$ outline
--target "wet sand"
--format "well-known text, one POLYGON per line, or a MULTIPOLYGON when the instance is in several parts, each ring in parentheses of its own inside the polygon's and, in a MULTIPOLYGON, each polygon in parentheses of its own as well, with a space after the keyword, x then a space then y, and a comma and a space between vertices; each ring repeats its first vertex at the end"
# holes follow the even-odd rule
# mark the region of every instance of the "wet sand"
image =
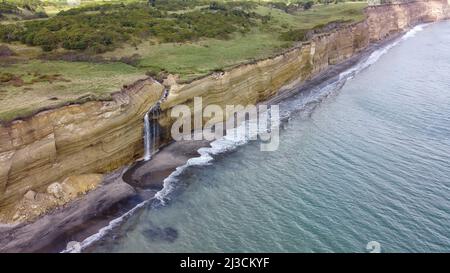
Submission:
POLYGON ((31 223, 22 223, 14 225, 0 225, 0 252, 54 252, 47 248, 49 244, 57 239, 63 234, 70 232, 75 227, 80 227, 94 217, 100 212, 105 211, 116 203, 136 195, 136 191, 128 184, 121 179, 122 172, 118 172, 108 175, 101 186, 78 199, 65 205, 38 219, 31 223))
MULTIPOLYGON (((188 159, 199 156, 197 149, 209 146, 209 141, 181 141, 171 143, 163 148, 148 161, 138 161, 131 165, 106 176, 101 186, 82 197, 30 223, 25 223, 14 225, 0 225, 0 252, 59 252, 65 249, 68 242, 73 241, 80 242, 108 224, 112 220, 122 215, 141 202, 152 198, 163 186, 164 179, 172 173, 177 167, 185 164, 188 159)), ((264 103, 273 104, 292 95, 323 84, 337 76, 342 72, 356 64, 360 60, 368 56, 376 49, 394 40, 398 35, 378 44, 373 44, 365 50, 342 63, 331 67, 306 82, 299 84, 292 84, 281 90, 278 95, 264 103)))
POLYGON ((162 189, 164 179, 172 173, 177 167, 185 164, 187 160, 193 157, 197 157, 199 155, 197 151, 199 148, 209 146, 209 141, 201 140, 203 141, 190 141, 182 141, 174 142, 161 149, 161 151, 154 155, 150 161, 140 161, 136 163, 124 173, 123 178, 124 181, 136 188, 154 189, 158 190, 162 189))
POLYGON ((208 146, 209 141, 182 141, 169 144, 148 161, 138 161, 132 165, 115 172, 107 176, 99 187, 80 198, 63 206, 31 223, 25 223, 14 225, 0 225, 0 252, 59 252, 65 249, 70 241, 81 241, 95 233, 101 228, 108 225, 110 221, 122 215, 138 204, 153 197, 156 192, 163 188, 163 180, 180 165, 184 165, 189 158, 198 156, 197 149, 208 146))

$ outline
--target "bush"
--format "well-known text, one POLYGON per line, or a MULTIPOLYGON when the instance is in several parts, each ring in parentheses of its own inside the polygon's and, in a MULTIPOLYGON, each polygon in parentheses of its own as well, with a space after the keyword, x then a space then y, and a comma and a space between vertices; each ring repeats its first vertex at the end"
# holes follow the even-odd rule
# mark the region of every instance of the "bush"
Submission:
POLYGON ((7 14, 18 13, 19 11, 18 7, 15 5, 11 3, 5 2, 0 2, 0 14, 7 14))
POLYGON ((168 0, 156 2, 156 9, 142 3, 136 3, 127 5, 119 4, 109 4, 76 8, 61 12, 56 16, 47 20, 35 21, 28 21, 22 25, 8 25, 7 29, 0 29, 0 40, 5 42, 20 41, 29 45, 41 46, 46 52, 59 47, 71 50, 77 50, 81 51, 88 50, 94 53, 99 53, 111 50, 126 41, 134 41, 151 36, 162 42, 178 42, 193 41, 203 37, 211 38, 226 39, 234 32, 244 33, 248 31, 259 22, 267 22, 271 17, 261 16, 251 10, 255 5, 254 3, 242 2, 222 3, 212 2, 207 8, 183 13, 166 13, 165 8, 161 11, 159 6, 166 2, 173 6, 189 7, 195 3, 199 4, 200 0, 179 1, 168 0))
POLYGON ((307 1, 309 2, 304 2, 303 5, 303 9, 306 10, 311 9, 314 4, 314 2, 312 1, 307 1))
POLYGON ((286 32, 281 33, 280 38, 281 40, 288 41, 303 41, 307 40, 308 29, 297 29, 293 30, 290 30, 286 32))
POLYGON ((15 78, 15 75, 14 75, 10 73, 0 73, 0 81, 1 83, 5 83, 11 81, 15 78))
POLYGON ((71 32, 67 32, 65 39, 62 43, 62 47, 66 49, 73 50, 83 50, 87 49, 89 44, 90 38, 88 34, 87 33, 83 33, 79 31, 73 31, 71 32))
POLYGON ((42 10, 37 9, 41 9, 42 3, 38 0, 18 0, 10 1, 0 0, 0 19, 5 18, 4 14, 14 14, 13 20, 26 19, 44 18, 48 15, 42 10), (28 12, 23 12, 23 9, 28 10, 28 12))
POLYGON ((50 31, 46 28, 41 28, 34 36, 33 34, 33 39, 32 44, 35 45, 41 46, 44 51, 50 51, 57 48, 58 46, 58 40, 57 35, 53 32, 50 31))
POLYGON ((11 24, 6 24, 8 25, 3 25, 0 29, 0 40, 4 41, 5 42, 19 41, 20 39, 24 34, 24 30, 22 26, 11 24))

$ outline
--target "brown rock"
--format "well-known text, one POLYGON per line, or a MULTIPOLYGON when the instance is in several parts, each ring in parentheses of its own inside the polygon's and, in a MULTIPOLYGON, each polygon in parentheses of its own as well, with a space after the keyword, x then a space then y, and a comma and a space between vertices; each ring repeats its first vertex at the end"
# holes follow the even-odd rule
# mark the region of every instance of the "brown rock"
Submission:
POLYGON ((143 153, 143 143, 142 139, 143 117, 148 110, 162 95, 164 88, 160 83, 149 79, 132 84, 130 88, 113 95, 113 101, 93 101, 77 105, 71 105, 39 113, 29 118, 8 123, 0 123, 0 210, 9 209, 19 201, 30 187, 35 189, 44 188, 56 181, 61 181, 68 176, 87 173, 104 173, 112 171, 135 160, 143 153))
POLYGON ((29 191, 24 195, 25 199, 31 200, 35 200, 36 194, 36 192, 35 192, 31 190, 29 191))
POLYGON ((70 176, 63 181, 62 184, 64 190, 66 194, 74 195, 83 194, 95 188, 99 185, 103 178, 103 174, 86 174, 84 175, 70 176))
MULTIPOLYGON (((55 181, 60 181, 69 175, 88 173, 105 173, 116 169, 135 160, 143 154, 143 117, 150 107, 156 103, 162 95, 165 87, 151 78, 129 85, 127 89, 113 95, 113 101, 91 101, 83 104, 67 106, 39 113, 28 118, 0 125, 0 209, 13 206, 21 199, 29 188, 44 188, 55 181)), ((170 128, 174 120, 170 116, 170 111, 175 105, 182 104, 192 106, 193 97, 202 96, 204 105, 215 104, 222 106, 229 104, 254 104, 268 99, 279 93, 280 89, 306 81, 324 71, 332 65, 346 60, 367 47, 369 41, 379 41, 391 35, 400 33, 420 22, 443 19, 449 16, 448 1, 413 1, 407 4, 370 7, 366 9, 367 20, 344 26, 330 32, 316 35, 309 41, 280 55, 253 63, 241 65, 219 76, 213 75, 182 84, 176 84, 174 77, 168 76, 165 83, 170 85, 170 93, 166 101, 161 104, 162 112, 158 121, 162 127, 161 144, 167 143, 170 139, 170 128)), ((68 187, 68 191, 72 193, 72 189, 68 187)))
POLYGON ((48 186, 47 191, 47 193, 58 199, 63 199, 65 195, 65 194, 62 187, 60 183, 56 182, 48 186))

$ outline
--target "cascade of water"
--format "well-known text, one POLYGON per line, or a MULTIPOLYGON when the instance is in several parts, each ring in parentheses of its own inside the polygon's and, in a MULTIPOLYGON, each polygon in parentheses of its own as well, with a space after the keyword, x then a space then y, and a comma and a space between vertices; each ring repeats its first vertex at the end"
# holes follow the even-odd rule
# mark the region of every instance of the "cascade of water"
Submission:
POLYGON ((157 142, 159 134, 159 125, 157 121, 159 117, 160 111, 159 102, 154 106, 145 114, 144 119, 144 160, 150 160, 153 154, 157 147, 158 142, 157 142))
POLYGON ((152 155, 156 149, 158 144, 157 140, 159 135, 159 125, 157 121, 159 117, 160 113, 160 105, 167 97, 169 93, 168 89, 165 89, 162 96, 158 102, 150 108, 148 112, 144 115, 144 160, 146 161, 151 159, 152 155))
POLYGON ((150 123, 150 119, 149 114, 150 116, 150 111, 145 114, 144 119, 144 160, 148 160, 151 159, 152 152, 151 148, 152 148, 150 144, 151 140, 151 131, 150 133, 151 128, 150 123))

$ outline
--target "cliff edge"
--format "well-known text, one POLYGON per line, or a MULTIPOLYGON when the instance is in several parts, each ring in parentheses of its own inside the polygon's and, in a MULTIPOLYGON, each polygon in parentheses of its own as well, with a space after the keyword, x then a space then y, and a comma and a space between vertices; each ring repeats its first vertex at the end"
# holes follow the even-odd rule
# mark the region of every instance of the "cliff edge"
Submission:
MULTIPOLYGON (((53 183, 62 181, 69 177, 90 174, 104 174, 130 163, 143 155, 143 118, 148 109, 158 101, 163 94, 166 86, 152 79, 138 81, 124 90, 115 94, 112 101, 93 101, 41 112, 28 118, 0 125, 0 213, 5 220, 10 220, 17 204, 28 191, 43 192, 53 183)), ((436 21, 448 18, 450 14, 448 1, 431 0, 398 4, 371 6, 365 10, 366 20, 361 22, 343 26, 329 32, 315 35, 308 41, 279 55, 253 63, 243 65, 221 73, 216 73, 184 84, 167 81, 169 93, 167 99, 161 105, 161 112, 159 119, 161 145, 170 141, 170 127, 173 122, 169 114, 172 107, 179 104, 193 105, 193 97, 202 96, 204 107, 210 104, 224 105, 229 104, 254 104, 268 99, 276 95, 283 87, 290 86, 304 82, 334 65, 345 61, 374 43, 404 31, 419 23, 436 21)))

